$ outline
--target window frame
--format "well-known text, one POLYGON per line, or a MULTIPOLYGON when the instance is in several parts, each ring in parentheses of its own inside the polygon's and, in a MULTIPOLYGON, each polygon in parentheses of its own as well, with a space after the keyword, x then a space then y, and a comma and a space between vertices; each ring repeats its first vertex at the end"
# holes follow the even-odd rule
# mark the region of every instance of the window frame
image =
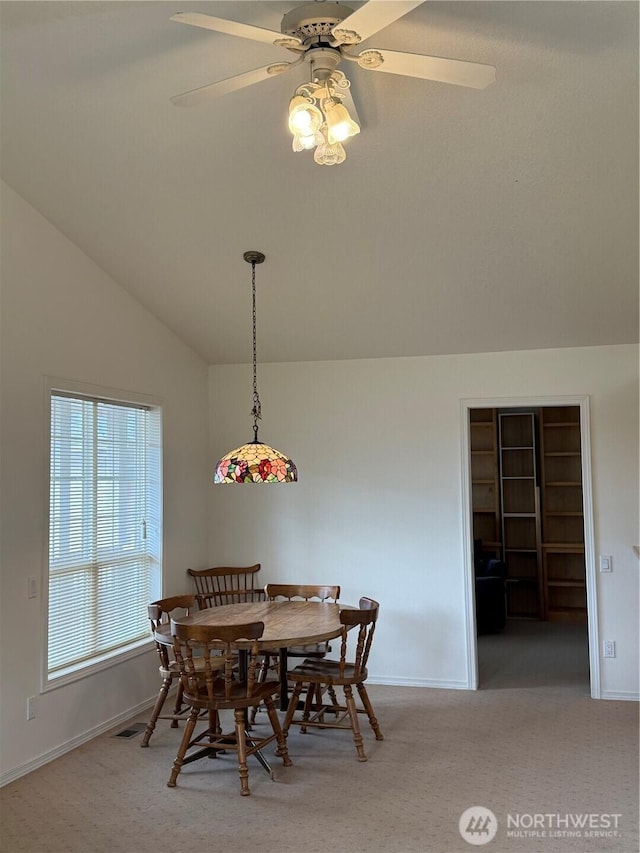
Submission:
POLYGON ((157 598, 161 598, 164 580, 163 561, 164 540, 163 521, 163 399, 134 391, 103 387, 87 383, 53 377, 44 377, 44 390, 45 469, 43 547, 43 559, 41 579, 41 592, 43 636, 41 670, 41 692, 44 693, 89 677, 94 674, 146 653, 153 645, 152 636, 132 642, 126 649, 115 650, 94 656, 90 661, 65 668, 57 674, 50 674, 48 666, 49 652, 49 598, 51 451, 52 396, 57 394, 70 397, 120 405, 145 408, 155 420, 155 426, 160 444, 160 451, 153 473, 158 485, 158 506, 157 571, 155 579, 157 598))

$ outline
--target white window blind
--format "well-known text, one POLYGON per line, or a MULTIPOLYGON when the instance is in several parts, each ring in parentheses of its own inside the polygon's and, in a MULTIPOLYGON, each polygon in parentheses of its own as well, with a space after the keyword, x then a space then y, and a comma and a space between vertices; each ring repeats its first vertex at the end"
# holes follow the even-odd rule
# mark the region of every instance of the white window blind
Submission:
POLYGON ((147 408, 53 392, 51 402, 48 644, 48 673, 50 679, 90 665, 141 643, 150 636, 146 605, 159 594, 161 540, 160 415, 147 408))

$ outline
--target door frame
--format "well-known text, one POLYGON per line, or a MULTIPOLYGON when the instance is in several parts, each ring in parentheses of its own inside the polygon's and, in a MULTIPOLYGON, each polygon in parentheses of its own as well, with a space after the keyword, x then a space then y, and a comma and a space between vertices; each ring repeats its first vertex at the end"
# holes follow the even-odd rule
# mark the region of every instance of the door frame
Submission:
POLYGON ((475 585, 474 581, 471 482, 470 433, 469 427, 470 409, 541 408, 551 406, 579 406, 580 412, 582 479, 583 495, 584 535, 588 638, 590 673, 590 694, 592 698, 601 698, 596 570, 593 511, 589 396, 562 395, 539 397, 514 397, 468 398, 460 400, 461 428, 461 451, 462 503, 465 603, 467 682, 470 689, 478 689, 478 665, 475 608, 475 585))

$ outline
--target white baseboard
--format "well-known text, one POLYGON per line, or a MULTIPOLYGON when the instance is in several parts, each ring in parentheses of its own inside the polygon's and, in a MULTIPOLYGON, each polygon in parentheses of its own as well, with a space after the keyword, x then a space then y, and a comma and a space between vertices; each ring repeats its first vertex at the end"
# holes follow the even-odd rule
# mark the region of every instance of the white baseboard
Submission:
POLYGON ((366 683, 373 684, 395 686, 403 686, 442 689, 467 690, 471 689, 467 682, 450 680, 409 679, 405 678, 381 677, 369 676, 366 683))
POLYGON ((602 691, 601 696, 602 699, 611 700, 636 701, 640 701, 640 693, 623 691, 602 691))
POLYGON ((137 715, 141 712, 152 707, 156 698, 155 694, 149 699, 129 708, 116 716, 102 723, 22 765, 4 773, 0 774, 0 787, 10 783, 100 735, 137 715))

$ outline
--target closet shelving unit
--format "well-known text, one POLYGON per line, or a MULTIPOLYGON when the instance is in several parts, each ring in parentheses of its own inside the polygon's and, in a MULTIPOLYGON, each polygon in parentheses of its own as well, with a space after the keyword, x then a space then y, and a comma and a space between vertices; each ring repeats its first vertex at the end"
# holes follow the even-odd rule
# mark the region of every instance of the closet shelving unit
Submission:
POLYGON ((535 414, 531 412, 510 412, 499 414, 499 449, 503 555, 507 571, 507 615, 538 619, 543 618, 544 606, 542 590, 542 568, 540 498, 537 474, 536 431, 535 414))
POLYGON ((541 475, 543 496, 542 507, 544 619, 558 621, 586 621, 586 601, 583 499, 581 453, 580 408, 576 406, 561 407, 546 407, 541 410, 541 475))
POLYGON ((482 540, 483 555, 501 558, 501 534, 497 453, 497 419, 495 409, 472 409, 470 413, 470 454, 473 521, 473 540, 482 540))

